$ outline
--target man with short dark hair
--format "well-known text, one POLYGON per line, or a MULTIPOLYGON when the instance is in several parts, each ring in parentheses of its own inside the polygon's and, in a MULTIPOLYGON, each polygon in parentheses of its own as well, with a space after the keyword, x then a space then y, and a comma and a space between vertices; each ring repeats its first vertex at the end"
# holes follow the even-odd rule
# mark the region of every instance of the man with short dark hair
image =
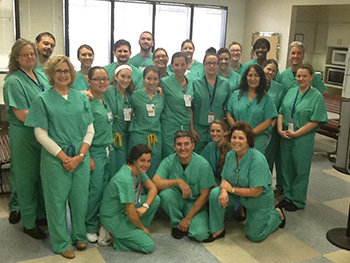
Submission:
POLYGON ((202 241, 209 237, 208 213, 205 207, 211 189, 215 184, 214 176, 209 163, 201 156, 193 152, 194 146, 193 138, 189 131, 177 131, 174 137, 174 148, 176 153, 170 155, 162 161, 153 179, 160 193, 161 201, 161 205, 170 217, 172 229, 172 236, 177 239, 180 239, 186 235, 199 241, 202 241))
POLYGON ((51 86, 45 73, 44 66, 45 68, 45 63, 49 60, 53 52, 56 45, 56 41, 54 36, 49 32, 43 32, 38 35, 35 39, 35 44, 38 51, 38 57, 37 61, 39 62, 37 67, 34 72, 42 76, 45 81, 44 85, 48 88, 51 86))
MULTIPOLYGON (((297 71, 303 63, 305 51, 305 47, 303 43, 299 41, 295 41, 290 44, 290 48, 289 59, 291 63, 291 67, 283 71, 281 74, 282 83, 285 89, 288 90, 293 87, 297 87, 298 85, 296 78, 296 73, 297 71)), ((320 77, 315 73, 314 72, 314 77, 311 83, 311 86, 318 89, 321 93, 325 91, 327 88, 324 84, 320 77)))
POLYGON ((139 40, 140 49, 140 53, 139 53, 130 59, 130 64, 138 68, 143 71, 144 68, 149 65, 153 65, 153 61, 152 60, 153 56, 152 49, 154 45, 154 41, 153 36, 149 31, 145 31, 141 33, 139 40))
MULTIPOLYGON (((114 49, 113 53, 116 58, 117 58, 117 62, 114 62, 104 67, 107 71, 109 79, 112 82, 114 78, 115 73, 115 69, 120 65, 129 65, 129 61, 131 54, 131 46, 129 42, 123 39, 119 39, 121 40, 116 41, 114 45, 114 49)), ((129 66, 132 68, 132 79, 135 85, 136 86, 138 82, 142 79, 142 71, 140 70, 136 67, 132 65, 129 66)))

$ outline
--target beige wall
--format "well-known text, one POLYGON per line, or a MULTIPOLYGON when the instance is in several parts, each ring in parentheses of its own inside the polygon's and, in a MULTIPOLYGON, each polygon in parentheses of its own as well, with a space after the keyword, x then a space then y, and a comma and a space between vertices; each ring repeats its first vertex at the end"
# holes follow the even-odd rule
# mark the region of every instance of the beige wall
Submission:
MULTIPOLYGON (((291 32, 294 32, 296 25, 291 23, 292 19, 296 21, 296 13, 292 13, 292 6, 319 5, 326 5, 349 4, 349 0, 291 0, 287 1, 273 0, 267 0, 263 1, 259 0, 246 0, 246 8, 243 38, 243 60, 246 61, 250 60, 251 35, 253 31, 270 32, 277 32, 281 34, 280 47, 281 45, 279 61, 280 69, 283 70, 286 68, 287 57, 289 41, 291 32)), ((348 16, 348 14, 343 14, 343 16, 348 16)))

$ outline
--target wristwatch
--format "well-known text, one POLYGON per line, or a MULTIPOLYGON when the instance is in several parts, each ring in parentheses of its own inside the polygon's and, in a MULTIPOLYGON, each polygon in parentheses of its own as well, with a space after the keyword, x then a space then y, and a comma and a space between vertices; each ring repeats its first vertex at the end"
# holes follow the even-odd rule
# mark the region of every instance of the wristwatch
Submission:
POLYGON ((231 193, 234 194, 236 190, 236 187, 232 187, 232 189, 231 193))
POLYGON ((143 205, 142 206, 147 208, 148 209, 149 209, 149 205, 147 203, 143 203, 143 205))
POLYGON ((77 154, 83 158, 84 161, 85 155, 86 154, 81 153, 77 154))

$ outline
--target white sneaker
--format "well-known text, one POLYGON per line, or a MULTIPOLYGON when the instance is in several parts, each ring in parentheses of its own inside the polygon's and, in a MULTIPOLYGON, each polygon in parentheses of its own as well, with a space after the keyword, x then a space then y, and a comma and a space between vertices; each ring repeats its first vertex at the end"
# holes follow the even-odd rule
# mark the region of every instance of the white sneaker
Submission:
POLYGON ((106 228, 103 226, 101 226, 99 230, 98 244, 101 246, 106 246, 110 245, 113 241, 113 239, 106 228))
POLYGON ((87 233, 87 238, 90 243, 96 243, 98 239, 98 237, 96 233, 87 233))

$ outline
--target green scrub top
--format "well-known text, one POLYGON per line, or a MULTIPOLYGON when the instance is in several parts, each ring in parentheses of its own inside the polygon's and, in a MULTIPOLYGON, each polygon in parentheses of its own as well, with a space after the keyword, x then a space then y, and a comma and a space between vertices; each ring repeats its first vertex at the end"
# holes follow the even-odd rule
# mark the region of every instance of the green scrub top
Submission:
POLYGON ((149 65, 154 65, 153 60, 153 53, 149 56, 145 62, 143 58, 139 53, 131 58, 130 57, 129 63, 134 66, 138 68, 143 71, 144 68, 149 65))
POLYGON ((219 184, 221 181, 221 171, 217 171, 220 156, 220 152, 216 145, 214 141, 210 141, 212 142, 209 142, 201 153, 201 156, 205 158, 209 163, 211 167, 214 174, 216 183, 219 184))
MULTIPOLYGON (((232 70, 230 66, 229 71, 229 73, 227 78, 226 78, 229 83, 230 90, 230 94, 231 94, 236 90, 239 85, 241 81, 242 76, 240 74, 233 71, 232 70)), ((220 76, 222 76, 221 72, 219 71, 216 73, 220 76)))
POLYGON ((134 117, 129 127, 129 132, 134 132, 139 133, 137 132, 156 133, 160 133, 161 131, 160 117, 162 113, 164 106, 164 96, 158 96, 158 92, 156 92, 152 100, 150 99, 148 95, 144 89, 133 92, 131 99, 131 104, 134 111, 134 117), (148 112, 146 106, 148 104, 154 104, 155 116, 148 116, 148 112))
POLYGON ((215 114, 215 119, 225 119, 225 109, 229 96, 229 84, 226 79, 220 76, 217 76, 217 85, 214 98, 211 104, 210 102, 209 91, 211 96, 213 96, 214 87, 209 84, 206 80, 204 75, 202 78, 198 78, 192 81, 191 84, 193 87, 193 107, 193 120, 194 124, 198 124, 207 126, 211 125, 208 122, 208 114, 212 112, 215 114))
POLYGON ((172 75, 162 79, 161 86, 163 90, 164 102, 164 109, 160 119, 163 121, 167 121, 177 123, 178 129, 182 126, 189 127, 191 121, 191 117, 190 112, 191 106, 187 107, 185 104, 184 95, 188 95, 193 97, 193 91, 191 86, 188 81, 185 87, 183 89, 182 87, 175 76, 176 75, 172 75))
POLYGON ((112 127, 112 123, 113 115, 109 106, 104 100, 104 104, 94 96, 94 99, 90 101, 91 110, 93 115, 94 121, 94 126, 95 132, 94 137, 92 142, 92 146, 107 146, 112 144, 113 140, 112 127))
POLYGON ((77 153, 80 148, 82 141, 86 134, 88 126, 93 122, 93 117, 91 112, 90 103, 86 95, 81 92, 71 89, 69 89, 68 98, 67 100, 60 94, 52 88, 37 97, 34 101, 27 116, 25 124, 26 126, 43 128, 48 130, 49 137, 53 140, 65 151, 67 147, 70 143, 74 145, 77 153))
POLYGON ((4 100, 6 108, 8 121, 14 125, 23 127, 24 123, 17 118, 13 112, 12 107, 22 110, 29 110, 34 99, 46 89, 47 87, 43 84, 44 80, 41 75, 34 71, 38 81, 37 83, 28 76, 23 70, 18 70, 5 79, 4 90, 3 88, 4 96, 4 100))
MULTIPOLYGON (((183 168, 178 158, 177 153, 174 153, 170 155, 162 161, 156 173, 158 175, 164 179, 182 179, 190 186, 192 193, 192 197, 186 198, 190 201, 196 201, 200 195, 200 190, 207 189, 215 185, 215 182, 213 173, 209 163, 201 156, 193 152, 192 157, 190 161, 185 170, 183 168)), ((179 186, 174 187, 181 193, 179 186)))
MULTIPOLYGON (((306 92, 302 95, 298 94, 299 88, 297 87, 289 90, 286 95, 280 108, 280 112, 283 116, 283 129, 287 131, 289 121, 294 121, 294 130, 296 131, 307 123, 311 121, 319 121, 320 125, 327 122, 327 111, 323 96, 317 89, 311 88, 306 94, 306 92), (292 118, 292 111, 295 99, 296 99, 296 103, 295 111, 292 118)), ((315 132, 317 128, 312 131, 315 132)))
MULTIPOLYGON (((118 172, 110 181, 107 186, 104 192, 100 207, 100 217, 110 218, 118 216, 122 219, 126 211, 126 203, 135 203, 135 190, 139 182, 139 176, 135 176, 135 182, 131 169, 125 164, 118 172)), ((140 173, 142 185, 149 179, 147 175, 143 173, 140 173)), ((115 220, 113 224, 118 224, 121 220, 115 220)))
MULTIPOLYGON (((241 74, 242 76, 246 70, 247 70, 250 65, 258 65, 257 59, 254 59, 252 60, 248 62, 247 62, 240 67, 237 71, 237 73, 241 74)), ((277 72, 274 78, 274 80, 280 83, 282 82, 281 76, 279 72, 279 70, 277 70, 277 72)))
MULTIPOLYGON (((185 73, 186 77, 190 80, 194 80, 193 79, 202 77, 204 73, 204 69, 203 64, 195 60, 194 62, 189 69, 188 68, 185 73)), ((168 65, 168 70, 172 73, 174 73, 174 70, 171 64, 168 65)))
POLYGON ((109 105, 113 115, 113 125, 112 127, 113 133, 119 132, 123 135, 127 133, 128 133, 128 129, 129 127, 130 121, 125 121, 124 118, 124 109, 127 108, 131 108, 131 101, 130 94, 126 92, 125 95, 125 100, 122 96, 118 90, 112 85, 110 85, 108 89, 103 95, 103 99, 106 104, 109 105))
MULTIPOLYGON (((143 78, 143 72, 139 69, 136 67, 132 65, 128 65, 132 68, 132 79, 135 86, 136 87, 139 81, 141 81, 143 78)), ((114 62, 104 67, 106 70, 107 71, 110 82, 111 83, 113 82, 115 71, 118 65, 116 62, 114 62)))
POLYGON ((48 89, 52 86, 51 85, 49 82, 48 77, 47 77, 43 68, 39 63, 38 65, 35 69, 35 73, 41 77, 42 81, 42 82, 46 88, 47 89, 48 89))
MULTIPOLYGON (((297 87, 298 87, 298 84, 296 78, 293 74, 291 67, 282 72, 281 75, 281 82, 284 87, 287 91, 292 88, 297 87)), ((311 86, 317 89, 322 93, 327 89, 320 77, 315 73, 314 72, 314 77, 311 83, 311 86)))
POLYGON ((78 72, 77 73, 77 77, 73 85, 73 89, 80 91, 83 90, 88 90, 89 88, 89 84, 88 82, 80 71, 78 72))
POLYGON ((273 102, 277 110, 279 109, 281 105, 283 100, 286 93, 286 91, 283 85, 278 82, 271 80, 270 85, 269 85, 267 94, 269 95, 273 102))
POLYGON ((265 156, 260 152, 254 148, 249 148, 237 166, 237 162, 236 153, 233 149, 228 153, 225 160, 225 164, 222 171, 221 175, 223 180, 227 180, 232 186, 237 187, 250 188, 263 187, 263 191, 259 196, 246 198, 240 196, 240 200, 245 206, 249 206, 248 209, 260 209, 267 206, 271 206, 272 207, 270 195, 272 191, 272 176, 269 169, 265 156))
POLYGON ((244 92, 242 97, 238 98, 240 90, 236 90, 232 95, 228 103, 227 111, 231 114, 236 121, 242 120, 247 122, 254 128, 266 120, 273 118, 277 118, 278 114, 275 106, 271 98, 267 95, 264 96, 258 104, 256 95, 250 102, 249 100, 247 92, 244 92))

